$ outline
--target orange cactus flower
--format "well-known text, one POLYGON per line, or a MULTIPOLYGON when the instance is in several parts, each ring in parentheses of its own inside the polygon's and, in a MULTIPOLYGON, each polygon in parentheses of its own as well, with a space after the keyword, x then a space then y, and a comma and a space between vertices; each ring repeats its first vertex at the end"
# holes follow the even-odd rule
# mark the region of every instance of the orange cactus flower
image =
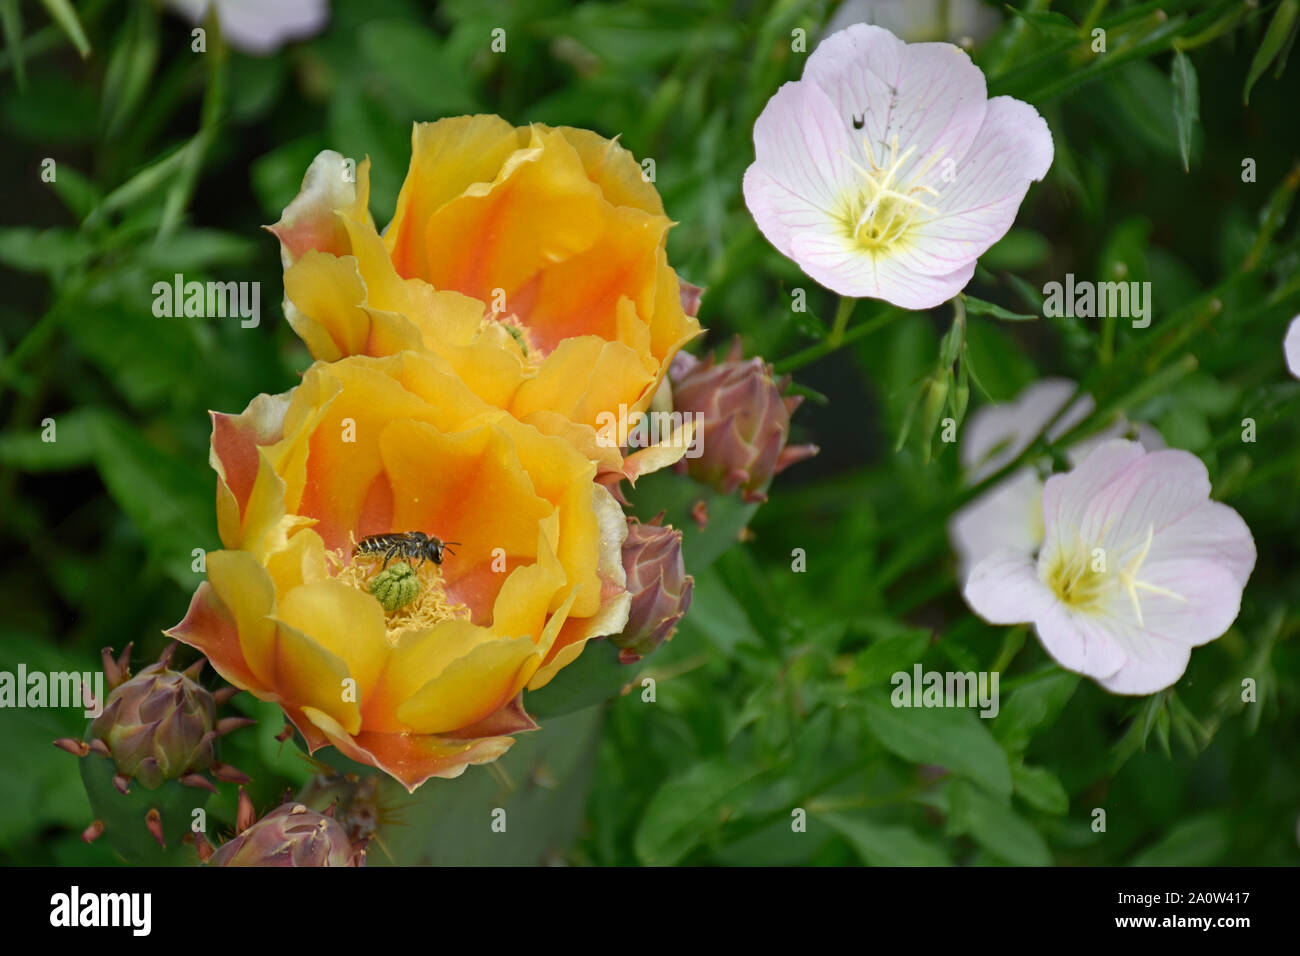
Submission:
POLYGON ((203 652, 225 679, 261 698, 279 703, 313 750, 330 743, 354 760, 382 769, 412 790, 431 776, 457 776, 468 764, 492 761, 514 742, 508 734, 536 727, 523 708, 522 691, 539 688, 579 655, 586 639, 619 633, 627 619, 629 600, 621 557, 626 523, 612 495, 594 480, 596 465, 568 442, 539 432, 474 394, 444 361, 426 353, 407 352, 384 358, 352 357, 311 367, 298 387, 280 396, 261 395, 240 415, 214 414, 211 459, 217 474, 218 523, 224 548, 207 556, 208 579, 195 594, 185 620, 168 633, 203 652), (436 562, 357 553, 357 543, 372 535, 418 532, 455 544, 436 562), (375 579, 402 565, 410 600, 380 603, 375 579))
MULTIPOLYGON (((368 212, 368 160, 355 167, 334 151, 321 152, 307 172, 301 192, 271 229, 281 242, 287 318, 316 358, 331 361, 347 355, 389 355, 406 349, 429 350, 447 361, 478 396, 551 434, 563 434, 605 465, 609 455, 594 438, 601 414, 647 410, 674 354, 701 330, 694 316, 700 289, 680 281, 665 257, 668 220, 659 196, 627 149, 590 131, 534 125, 516 128, 495 115, 457 117, 414 126, 412 159, 391 224, 381 237, 368 212)), ((631 477, 681 457, 685 444, 673 456, 657 450, 622 470, 631 477)))

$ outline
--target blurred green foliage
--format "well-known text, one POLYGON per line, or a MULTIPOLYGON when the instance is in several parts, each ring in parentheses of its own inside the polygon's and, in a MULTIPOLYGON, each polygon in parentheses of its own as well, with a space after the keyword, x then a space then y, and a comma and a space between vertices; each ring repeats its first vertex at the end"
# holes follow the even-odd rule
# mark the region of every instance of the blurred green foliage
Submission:
MULTIPOLYGON (((739 197, 754 120, 771 93, 803 68, 792 31, 805 31, 810 50, 836 5, 822 0, 631 0, 567 3, 556 0, 334 0, 327 31, 264 58, 190 46, 190 25, 149 2, 3 3, 0 90, 5 222, 0 231, 0 512, 5 545, 0 583, 0 668, 90 669, 104 645, 156 655, 199 581, 192 549, 217 547, 206 410, 241 410, 255 394, 290 388, 309 359, 278 313, 280 271, 276 243, 258 227, 277 218, 320 148, 371 158, 375 220, 388 221, 409 155, 410 122, 473 111, 593 129, 656 161, 657 185, 674 220, 669 257, 683 277, 708 287, 701 314, 711 349, 739 333, 747 349, 795 372, 807 402, 793 436, 820 444, 821 456, 784 474, 751 520, 752 539, 696 535, 686 544, 696 601, 676 638, 646 663, 633 686, 605 708, 603 732, 572 731, 596 764, 565 750, 565 813, 526 813, 516 826, 556 826, 526 848, 592 864, 1296 863, 1300 781, 1300 606, 1300 386, 1282 368, 1281 335, 1300 306, 1300 230, 1292 205, 1300 178, 1295 69, 1283 72, 1296 30, 1295 2, 1016 2, 974 52, 993 93, 1026 98, 1050 121, 1057 154, 1047 181, 1033 188, 1013 230, 984 257, 970 292, 958 369, 973 371, 972 405, 1008 399, 1040 375, 1070 376, 1095 396, 1099 410, 1074 439, 1121 411, 1206 460, 1217 496, 1239 510, 1254 532, 1260 557, 1234 628, 1195 654, 1177 686, 1147 699, 1118 698, 1056 667, 1026 629, 988 627, 962 604, 943 527, 967 496, 954 456, 915 427, 895 452, 908 410, 936 366, 951 314, 902 314, 864 302, 839 343, 826 340, 836 302, 761 238, 739 197), (1041 285, 1068 273, 1152 281, 1156 319, 1145 331, 1087 320, 1006 321, 1041 312, 1041 285), (1002 711, 991 721, 967 711, 896 711, 887 704, 890 674, 920 661, 927 669, 1002 670, 1002 711), (187 279, 261 282, 263 321, 154 317, 152 286, 180 271, 187 279), (1257 681, 1257 703, 1241 702, 1241 678, 1257 681), (805 289, 810 312, 791 310, 794 289, 805 289), (1256 442, 1242 443, 1244 418, 1256 420, 1256 442), (1093 831, 1094 807, 1107 810, 1106 832, 1093 831), (496 28, 506 30, 506 52, 489 49, 496 28), (640 678, 655 678, 655 701, 646 702, 640 678), (794 832, 794 807, 806 811, 806 832, 794 832)), ((90 814, 73 759, 49 742, 83 730, 79 712, 0 711, 0 860, 28 864, 113 862, 107 848, 78 840, 90 814)), ((313 767, 279 731, 276 708, 238 697, 262 724, 224 740, 224 757, 252 774, 259 807, 306 781, 313 767)), ((455 800, 495 802, 514 782, 473 767, 461 781, 434 781, 401 813, 433 842, 457 840, 455 800)), ((682 486, 648 479, 633 502, 647 516, 666 506, 683 523, 682 486)), ((233 823, 234 797, 227 786, 208 808, 220 827, 233 823)), ((483 859, 451 843, 422 860, 483 859)))

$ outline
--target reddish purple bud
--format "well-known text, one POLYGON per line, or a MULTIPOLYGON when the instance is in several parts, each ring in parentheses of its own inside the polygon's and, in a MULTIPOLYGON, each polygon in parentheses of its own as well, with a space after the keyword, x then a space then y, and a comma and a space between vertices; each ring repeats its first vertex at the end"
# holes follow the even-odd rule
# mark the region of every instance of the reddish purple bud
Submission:
POLYGON ((679 294, 681 305, 686 314, 692 317, 697 317, 703 293, 705 289, 679 278, 679 294))
MULTIPOLYGON (((214 696, 187 674, 169 669, 172 646, 154 663, 119 683, 108 695, 103 712, 90 725, 91 749, 109 754, 117 765, 118 789, 123 790, 133 780, 152 791, 168 780, 183 778, 188 785, 198 785, 195 775, 211 767, 215 758, 215 737, 246 722, 241 717, 217 721, 214 696)), ((125 656, 112 664, 116 674, 128 674, 125 656)))
POLYGON ((717 362, 712 355, 703 362, 679 352, 670 369, 675 411, 700 414, 697 438, 700 449, 700 457, 683 459, 677 466, 679 471, 688 471, 693 478, 727 495, 738 490, 747 502, 766 500, 765 489, 774 475, 795 462, 814 455, 818 449, 814 446, 787 446, 791 412, 800 404, 800 398, 782 396, 789 379, 777 381, 770 366, 759 357, 743 360, 738 338, 725 361, 717 362))
POLYGON ((634 518, 628 518, 628 535, 621 550, 631 604, 627 625, 622 633, 609 639, 620 649, 620 661, 631 663, 650 653, 672 636, 677 624, 690 607, 694 581, 685 571, 681 548, 682 534, 670 526, 660 527, 657 523, 643 524, 634 518))
MULTIPOLYGON (((364 866, 364 848, 352 843, 342 825, 330 817, 312 810, 300 803, 291 803, 281 805, 225 843, 211 855, 210 864, 218 866, 319 867, 330 866, 364 866)), ((241 817, 244 808, 241 800, 241 817)))

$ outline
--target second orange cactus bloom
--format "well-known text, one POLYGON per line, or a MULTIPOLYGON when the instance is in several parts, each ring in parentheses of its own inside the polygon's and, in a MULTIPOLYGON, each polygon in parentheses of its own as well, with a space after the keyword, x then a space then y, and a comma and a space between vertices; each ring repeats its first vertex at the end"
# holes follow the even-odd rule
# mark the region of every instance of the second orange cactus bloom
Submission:
POLYGON ((327 150, 310 167, 301 192, 271 229, 280 240, 285 271, 286 315, 315 358, 331 361, 350 354, 387 355, 406 349, 425 349, 445 359, 477 395, 548 432, 590 447, 600 413, 647 409, 673 355, 701 329, 686 307, 698 303, 667 262, 664 243, 671 225, 657 193, 627 149, 590 131, 534 125, 516 128, 497 116, 463 116, 415 126, 411 164, 390 226, 381 237, 368 213, 368 162, 361 162, 351 183, 347 160, 327 150))

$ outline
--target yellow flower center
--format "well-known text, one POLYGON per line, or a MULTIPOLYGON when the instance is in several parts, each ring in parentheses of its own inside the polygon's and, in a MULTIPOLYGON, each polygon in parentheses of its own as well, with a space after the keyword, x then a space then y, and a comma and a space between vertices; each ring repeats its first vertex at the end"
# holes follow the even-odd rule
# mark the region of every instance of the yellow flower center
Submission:
POLYGON ((1143 591, 1181 601, 1187 598, 1168 589, 1140 579, 1138 575, 1149 553, 1154 538, 1154 525, 1149 525, 1145 538, 1140 545, 1135 539, 1112 551, 1119 556, 1132 551, 1128 560, 1112 571, 1109 562, 1111 557, 1103 547, 1088 547, 1076 530, 1073 544, 1060 543, 1048 560, 1042 564, 1041 579, 1065 606, 1077 611, 1092 612, 1099 611, 1114 588, 1120 588, 1129 599, 1138 625, 1143 627, 1143 615, 1139 592, 1143 591))
MULTIPOLYGON (((429 629, 441 621, 455 619, 470 621, 471 613, 468 606, 450 601, 443 584, 441 567, 427 561, 414 569, 419 582, 419 592, 413 601, 392 611, 385 611, 387 642, 395 646, 406 632, 429 629)), ((352 555, 350 547, 327 552, 327 559, 334 569, 334 579, 373 596, 371 588, 375 577, 382 572, 383 555, 352 555)))
POLYGON ((1044 566, 1042 579, 1062 603, 1073 610, 1091 611, 1099 608, 1110 581, 1104 570, 1098 570, 1098 558, 1104 563, 1104 554, 1096 558, 1079 540, 1074 547, 1059 547, 1044 566))
POLYGON ((915 171, 907 183, 900 182, 900 171, 915 150, 916 146, 910 146, 899 156, 896 133, 890 143, 889 162, 887 166, 878 162, 869 137, 863 139, 870 169, 864 168, 853 160, 849 160, 862 177, 858 188, 846 196, 842 219, 848 236, 864 251, 882 252, 904 241, 922 213, 937 214, 937 210, 917 197, 920 193, 937 199, 940 193, 922 182, 942 153, 942 149, 936 151, 919 170, 915 171))

